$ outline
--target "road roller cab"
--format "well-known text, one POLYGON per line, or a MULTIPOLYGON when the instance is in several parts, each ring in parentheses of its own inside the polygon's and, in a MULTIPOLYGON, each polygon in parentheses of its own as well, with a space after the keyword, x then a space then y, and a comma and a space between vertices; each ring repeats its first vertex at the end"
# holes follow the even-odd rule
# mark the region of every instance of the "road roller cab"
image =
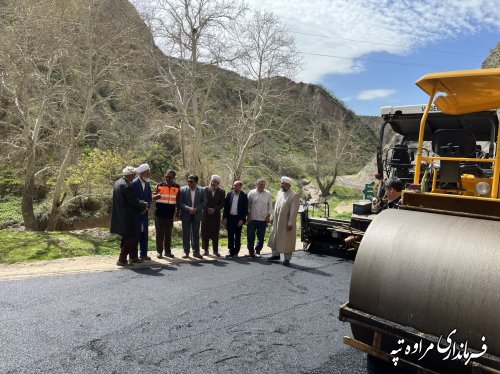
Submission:
MULTIPOLYGON (((366 184, 364 190, 365 200, 353 202, 351 219, 331 219, 328 202, 305 203, 300 207, 301 229, 301 239, 305 250, 327 252, 342 256, 346 255, 350 256, 354 255, 366 230, 375 216, 387 202, 384 198, 384 187, 383 180, 393 177, 401 179, 406 187, 412 183, 415 167, 416 141, 418 137, 418 127, 426 105, 409 105, 394 107, 381 107, 381 115, 383 122, 380 128, 379 142, 376 155, 377 165, 377 172, 374 176, 375 180, 366 184), (400 135, 396 144, 392 140, 395 135, 400 135), (388 127, 393 131, 385 131, 388 127), (393 145, 387 147, 387 143, 393 145)), ((432 117, 443 116, 438 113, 433 113, 432 117)), ((424 150, 425 154, 430 153, 424 150)))
POLYGON ((430 95, 430 99, 418 124, 416 152, 413 181, 403 193, 400 208, 385 210, 375 217, 362 239, 354 265, 350 286, 349 301, 340 308, 339 319, 350 323, 353 337, 345 337, 343 342, 399 367, 440 372, 500 372, 500 206, 499 193, 500 159, 498 121, 500 109, 500 69, 477 70, 428 74, 417 81, 417 85, 430 95), (428 116, 434 105, 444 115, 428 116))
MULTIPOLYGON (((330 218, 329 205, 325 202, 303 204, 301 208, 301 240, 304 244, 304 249, 315 251, 325 251, 339 255, 354 254, 371 221, 387 202, 384 198, 384 180, 395 177, 401 180, 406 188, 414 184, 420 122, 427 106, 423 105, 389 106, 380 108, 383 122, 380 128, 379 143, 377 147, 377 173, 372 185, 368 184, 363 192, 371 193, 370 200, 358 201, 353 204, 352 217, 348 220, 330 218)), ((460 141, 458 131, 462 129, 471 133, 478 143, 475 157, 483 160, 493 154, 498 120, 495 111, 486 111, 456 115, 443 114, 436 106, 432 106, 426 122, 426 132, 422 149, 423 156, 438 155, 433 152, 432 135, 437 132, 442 134, 440 139, 448 139, 446 143, 436 143, 437 148, 448 146, 458 152, 457 145, 451 146, 449 141, 456 142, 460 141), (447 130, 454 131, 454 138, 445 137, 447 130)), ((464 194, 472 195, 480 176, 491 178, 491 163, 485 162, 478 163, 470 161, 460 163, 460 170, 463 181, 460 187, 464 194)), ((445 188, 447 193, 453 193, 451 180, 445 184, 443 169, 437 160, 434 164, 428 163, 420 171, 420 191, 427 192, 432 190, 433 175, 439 176, 436 186, 445 188), (440 169, 442 174, 436 174, 440 169)))

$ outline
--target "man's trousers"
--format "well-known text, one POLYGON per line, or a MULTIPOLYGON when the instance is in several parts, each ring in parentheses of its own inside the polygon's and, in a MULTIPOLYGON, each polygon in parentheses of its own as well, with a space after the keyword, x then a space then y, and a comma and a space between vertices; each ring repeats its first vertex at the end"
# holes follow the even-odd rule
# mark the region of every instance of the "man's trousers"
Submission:
POLYGON ((192 245, 193 252, 196 254, 199 254, 199 239, 200 227, 201 221, 196 221, 194 215, 187 221, 182 221, 182 226, 183 248, 185 253, 189 255, 190 249, 190 245, 192 245))
POLYGON ((252 220, 247 226, 247 247, 250 254, 254 254, 255 251, 258 255, 264 246, 264 241, 267 225, 266 221, 260 221, 252 220), (257 234, 257 244, 254 248, 255 238, 257 234))
POLYGON ((171 253, 172 232, 174 219, 173 218, 155 217, 156 241, 156 249, 157 253, 161 255, 165 252, 165 255, 170 255, 171 253))

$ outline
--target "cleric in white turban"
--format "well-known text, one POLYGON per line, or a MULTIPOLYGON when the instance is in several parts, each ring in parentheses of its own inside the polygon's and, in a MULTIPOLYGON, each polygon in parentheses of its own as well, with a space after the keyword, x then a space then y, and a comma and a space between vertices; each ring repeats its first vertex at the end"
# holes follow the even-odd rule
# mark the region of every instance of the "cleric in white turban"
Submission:
POLYGON ((147 204, 134 197, 134 191, 131 183, 136 173, 136 169, 131 166, 126 166, 122 171, 123 177, 119 178, 114 184, 110 232, 121 236, 122 238, 120 245, 121 250, 117 264, 119 266, 127 266, 140 261, 137 259, 136 246, 136 240, 139 234, 139 228, 138 221, 141 213, 147 208, 147 204))
POLYGON ((216 181, 220 183, 221 181, 221 177, 217 175, 212 175, 211 177, 211 181, 215 180, 216 181))
MULTIPOLYGON (((150 184, 150 178, 151 174, 149 165, 145 163, 139 166, 136 170, 138 177, 133 180, 132 185, 134 188, 136 198, 147 203, 149 208, 152 202, 152 192, 150 184)), ((152 260, 148 255, 148 230, 149 224, 148 213, 146 210, 140 217, 139 221, 140 225, 140 234, 138 237, 140 252, 140 258, 143 260, 152 260)))
POLYGON ((131 175, 135 175, 137 171, 136 170, 134 167, 130 166, 126 166, 122 171, 122 175, 125 176, 131 175))
POLYGON ((272 251, 272 256, 268 259, 271 261, 276 261, 280 260, 280 254, 284 253, 284 264, 289 265, 292 255, 295 250, 296 242, 296 220, 300 202, 299 196, 291 189, 292 179, 283 175, 281 179, 281 191, 278 192, 272 217, 272 225, 268 244, 272 251))
POLYGON ((136 171, 138 175, 139 174, 142 173, 148 170, 150 170, 149 164, 145 163, 137 167, 136 171))

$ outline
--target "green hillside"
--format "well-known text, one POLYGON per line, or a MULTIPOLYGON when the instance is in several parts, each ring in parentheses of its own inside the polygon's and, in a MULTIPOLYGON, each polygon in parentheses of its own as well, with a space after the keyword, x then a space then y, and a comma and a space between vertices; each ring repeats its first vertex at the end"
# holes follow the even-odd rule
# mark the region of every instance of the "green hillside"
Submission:
MULTIPOLYGON (((76 216, 94 216, 108 212, 112 184, 125 165, 147 162, 152 166, 153 178, 157 182, 168 168, 176 169, 182 181, 184 173, 198 173, 204 185, 211 174, 220 174, 226 187, 236 178, 242 179, 248 191, 258 177, 264 177, 275 187, 282 174, 298 179, 330 178, 337 175, 355 173, 371 160, 376 148, 376 135, 371 125, 361 120, 331 93, 319 86, 296 82, 281 75, 300 67, 296 56, 290 48, 287 69, 276 69, 254 79, 250 73, 244 77, 236 72, 244 61, 232 69, 227 64, 196 61, 165 55, 154 43, 152 34, 133 6, 125 0, 104 0, 99 2, 50 0, 20 2, 3 0, 0 15, 0 64, 5 74, 0 86, 0 136, 3 142, 0 148, 0 186, 3 226, 24 220, 29 229, 61 228, 76 216)), ((283 32, 277 20, 261 14, 276 30, 283 32)), ((191 37, 202 33, 193 27, 191 37)), ((291 43, 286 34, 282 34, 284 42, 291 43)))

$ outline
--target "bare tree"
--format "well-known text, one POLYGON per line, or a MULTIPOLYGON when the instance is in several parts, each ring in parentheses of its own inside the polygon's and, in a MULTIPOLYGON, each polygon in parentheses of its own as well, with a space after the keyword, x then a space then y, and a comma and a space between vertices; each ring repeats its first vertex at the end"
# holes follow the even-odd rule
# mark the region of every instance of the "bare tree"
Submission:
POLYGON ((273 107, 287 97, 288 86, 285 77, 291 77, 300 69, 301 61, 296 51, 294 39, 289 35, 276 16, 271 13, 256 11, 250 21, 241 26, 236 35, 240 52, 235 66, 239 72, 250 80, 240 79, 241 85, 239 92, 239 109, 238 118, 235 125, 230 128, 232 142, 236 147, 232 147, 233 153, 230 167, 233 180, 241 179, 246 157, 251 150, 263 141, 265 135, 271 131, 279 131, 287 122, 292 114, 283 115, 273 107))
POLYGON ((170 98, 176 111, 177 123, 172 127, 179 131, 183 169, 203 175, 201 160, 203 148, 203 127, 209 123, 208 115, 213 86, 218 80, 219 71, 210 67, 221 65, 232 59, 234 52, 227 36, 234 22, 247 10, 241 1, 221 0, 155 0, 150 2, 136 1, 152 31, 156 41, 160 48, 168 57, 155 54, 159 76, 170 93, 170 98))
POLYGON ((311 134, 311 162, 309 166, 309 170, 315 179, 321 192, 321 196, 325 197, 329 196, 339 174, 343 167, 352 162, 355 156, 357 148, 356 139, 355 125, 346 121, 346 113, 338 118, 315 119, 313 123, 311 134))

